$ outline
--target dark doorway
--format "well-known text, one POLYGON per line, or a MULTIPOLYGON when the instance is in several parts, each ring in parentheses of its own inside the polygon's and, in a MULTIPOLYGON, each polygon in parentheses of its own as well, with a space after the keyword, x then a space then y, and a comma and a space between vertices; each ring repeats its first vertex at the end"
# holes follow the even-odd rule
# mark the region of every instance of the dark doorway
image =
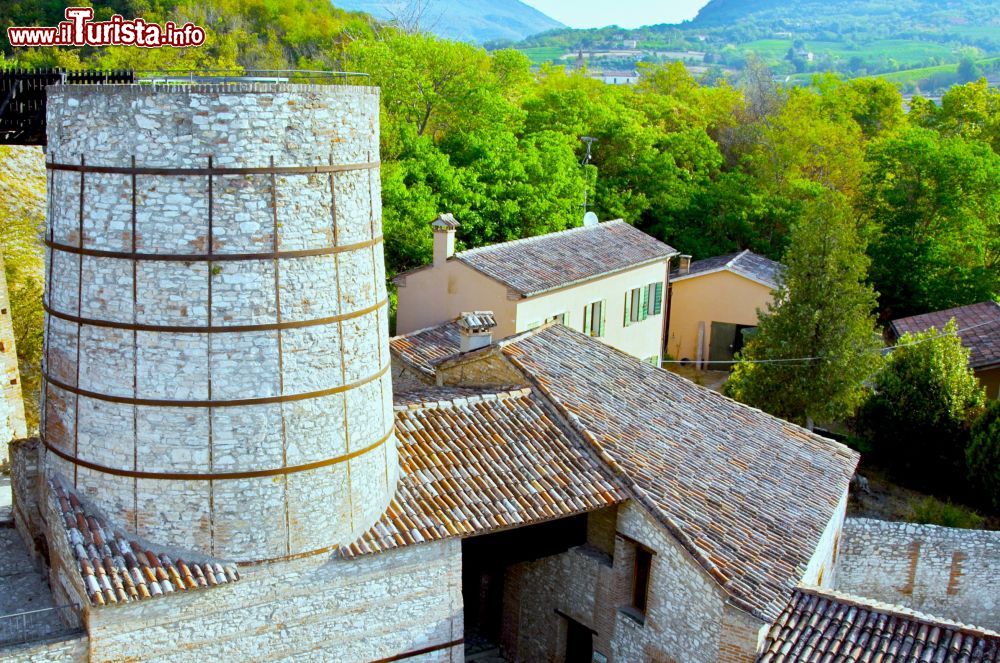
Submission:
POLYGON ((593 655, 593 632, 588 628, 582 624, 570 618, 565 618, 567 622, 567 629, 565 659, 565 663, 591 663, 593 655))
POLYGON ((753 326, 718 322, 711 322, 711 336, 707 368, 714 370, 730 370, 733 365, 725 362, 732 362, 737 354, 743 347, 746 341, 752 334, 753 326))
POLYGON ((462 585, 466 650, 466 660, 501 660, 498 647, 503 640, 505 575, 511 565, 564 552, 570 548, 586 542, 587 528, 587 515, 579 515, 462 540, 462 585))

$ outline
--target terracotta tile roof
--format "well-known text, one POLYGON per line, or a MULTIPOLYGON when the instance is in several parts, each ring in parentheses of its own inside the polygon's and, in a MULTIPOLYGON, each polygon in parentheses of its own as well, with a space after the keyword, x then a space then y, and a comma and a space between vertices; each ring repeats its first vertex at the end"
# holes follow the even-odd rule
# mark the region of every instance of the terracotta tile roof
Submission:
POLYGON ((460 332, 456 320, 436 326, 420 330, 404 335, 394 337, 390 339, 390 351, 404 362, 420 372, 433 376, 435 372, 435 364, 459 354, 460 348, 460 332))
POLYGON ((395 414, 401 473, 396 495, 379 522, 357 542, 341 549, 341 555, 348 557, 426 541, 477 534, 581 513, 618 503, 627 496, 609 479, 581 443, 569 439, 558 427, 530 388, 512 391, 483 393, 447 401, 397 406, 395 414))
POLYGON ((445 404, 456 399, 480 396, 487 393, 495 393, 520 389, 520 386, 511 385, 507 387, 491 387, 486 389, 479 387, 433 386, 423 386, 416 389, 393 392, 393 402, 396 407, 421 406, 432 407, 437 404, 445 404))
POLYGON ((964 346, 970 350, 969 365, 975 369, 1000 364, 1000 303, 989 301, 965 306, 898 319, 891 322, 891 330, 897 338, 908 332, 913 333, 926 330, 933 326, 940 331, 953 317, 960 331, 959 335, 964 346))
POLYGON ((740 252, 693 261, 687 274, 681 274, 677 268, 671 271, 671 280, 683 279, 702 274, 725 270, 744 276, 775 288, 778 288, 778 277, 784 268, 782 264, 758 254, 745 250, 740 252))
POLYGON ((579 227, 554 233, 476 248, 455 254, 454 258, 487 275, 523 296, 528 296, 669 257, 677 251, 620 219, 601 223, 592 227, 579 227))
POLYGON ((64 520, 63 524, 70 546, 74 552, 82 579, 92 604, 98 606, 151 599, 178 591, 188 591, 238 581, 240 576, 235 565, 214 560, 187 562, 179 558, 175 559, 125 535, 79 499, 77 495, 56 481, 50 482, 64 520))
POLYGON ((772 626, 757 663, 779 663, 797 661, 867 661, 889 663, 1000 663, 1000 634, 939 619, 902 608, 860 598, 822 590, 801 588, 795 591, 791 600, 772 626))
POLYGON ((645 363, 561 325, 551 325, 499 344, 506 357, 555 405, 625 483, 634 497, 648 508, 725 588, 733 601, 769 621, 779 614, 805 569, 853 474, 859 455, 845 447, 645 363))

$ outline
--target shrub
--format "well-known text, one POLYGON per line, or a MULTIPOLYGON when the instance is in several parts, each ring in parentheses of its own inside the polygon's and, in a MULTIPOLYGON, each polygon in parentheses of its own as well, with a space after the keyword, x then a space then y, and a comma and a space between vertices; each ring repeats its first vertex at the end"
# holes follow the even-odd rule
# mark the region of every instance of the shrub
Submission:
POLYGON ((987 505, 996 512, 1000 512, 1000 400, 994 400, 986 410, 977 418, 972 426, 970 440, 966 450, 966 461, 970 483, 987 505))
POLYGON ((930 524, 948 527, 971 529, 981 528, 984 522, 984 518, 973 511, 962 506, 928 496, 911 504, 909 521, 921 524, 930 524))
POLYGON ((877 455, 881 456, 886 466, 898 475, 902 472, 924 484, 933 482, 937 488, 964 475, 964 453, 968 436, 968 423, 984 403, 985 393, 968 364, 968 350, 962 346, 953 320, 940 332, 933 328, 914 335, 904 334, 873 381, 874 390, 859 412, 858 421, 859 431, 868 437, 877 455))

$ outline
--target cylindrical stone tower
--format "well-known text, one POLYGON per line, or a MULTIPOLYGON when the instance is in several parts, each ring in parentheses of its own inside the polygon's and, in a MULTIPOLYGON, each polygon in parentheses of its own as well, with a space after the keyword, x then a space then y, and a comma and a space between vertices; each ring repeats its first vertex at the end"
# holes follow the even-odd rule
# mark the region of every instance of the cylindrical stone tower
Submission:
POLYGON ((48 464, 123 526, 152 541, 244 562, 276 560, 326 551, 355 539, 377 520, 395 491, 398 468, 392 413, 380 199, 378 89, 348 86, 244 84, 55 86, 48 91, 48 186, 44 439, 48 464))

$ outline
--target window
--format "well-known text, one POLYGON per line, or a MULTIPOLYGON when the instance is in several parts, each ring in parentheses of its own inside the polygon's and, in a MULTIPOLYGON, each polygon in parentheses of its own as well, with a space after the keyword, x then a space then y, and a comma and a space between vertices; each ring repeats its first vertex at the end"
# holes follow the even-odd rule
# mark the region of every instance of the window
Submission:
POLYGON ((649 304, 648 309, 649 315, 658 315, 662 312, 663 282, 656 282, 648 285, 647 288, 647 295, 649 304))
POLYGON ((586 334, 596 337, 600 337, 604 336, 605 330, 605 300, 601 300, 584 306, 583 319, 584 319, 582 331, 586 334))
POLYGON ((651 572, 652 552, 645 548, 637 545, 635 549, 634 567, 631 606, 633 610, 644 616, 647 606, 648 591, 651 572))
POLYGON ((562 325, 567 325, 568 313, 564 312, 547 317, 545 321, 546 323, 554 321, 562 325))
POLYGON ((625 296, 624 319, 624 327, 629 325, 646 319, 647 315, 647 288, 635 288, 626 292, 625 296))
POLYGON ((662 314, 663 282, 654 282, 642 287, 632 289, 626 292, 625 299, 624 327, 645 320, 649 317, 662 314))

